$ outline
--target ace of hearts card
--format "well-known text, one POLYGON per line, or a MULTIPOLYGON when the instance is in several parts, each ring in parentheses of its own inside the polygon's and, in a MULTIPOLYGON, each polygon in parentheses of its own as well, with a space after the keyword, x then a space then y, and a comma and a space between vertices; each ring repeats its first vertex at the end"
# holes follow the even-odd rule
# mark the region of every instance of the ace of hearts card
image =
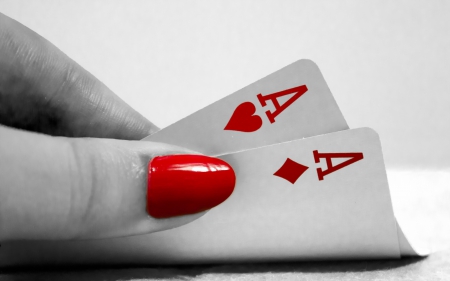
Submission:
POLYGON ((214 156, 306 137, 348 129, 348 126, 321 73, 317 66, 311 60, 300 60, 206 107, 146 138, 143 140, 168 143, 188 148, 205 154, 214 156))

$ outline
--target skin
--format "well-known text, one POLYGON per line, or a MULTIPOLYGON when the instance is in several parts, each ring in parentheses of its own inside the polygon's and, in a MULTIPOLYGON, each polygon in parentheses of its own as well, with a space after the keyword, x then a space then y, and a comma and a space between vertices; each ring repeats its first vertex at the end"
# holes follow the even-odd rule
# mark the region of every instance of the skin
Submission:
POLYGON ((176 227, 192 221, 205 213, 201 213, 165 219, 154 219, 146 214, 146 187, 148 162, 157 155, 193 153, 186 149, 162 143, 136 141, 157 131, 157 127, 135 111, 98 80, 45 39, 26 27, 0 13, 0 214, 0 241, 21 240, 54 240, 95 239, 142 234, 176 227))

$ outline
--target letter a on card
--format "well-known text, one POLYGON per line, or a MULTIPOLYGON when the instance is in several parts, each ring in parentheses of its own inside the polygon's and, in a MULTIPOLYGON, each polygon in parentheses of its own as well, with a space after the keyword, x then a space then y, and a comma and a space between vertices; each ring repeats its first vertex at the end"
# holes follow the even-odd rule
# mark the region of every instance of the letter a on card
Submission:
POLYGON ((327 170, 322 170, 321 168, 317 168, 317 173, 319 180, 323 180, 325 176, 356 162, 364 158, 362 152, 340 153, 320 153, 315 149, 313 152, 315 163, 320 163, 320 158, 326 158, 327 170), (349 159, 337 165, 333 166, 332 162, 332 158, 349 158, 349 159))
POLYGON ((279 115, 282 112, 300 97, 305 93, 308 89, 306 85, 301 85, 301 86, 285 90, 275 93, 266 95, 258 94, 257 97, 262 107, 266 107, 266 101, 271 100, 275 108, 274 112, 268 111, 265 112, 271 124, 275 122, 275 117, 279 115), (289 100, 284 103, 280 106, 278 99, 279 97, 291 94, 295 93, 289 100))

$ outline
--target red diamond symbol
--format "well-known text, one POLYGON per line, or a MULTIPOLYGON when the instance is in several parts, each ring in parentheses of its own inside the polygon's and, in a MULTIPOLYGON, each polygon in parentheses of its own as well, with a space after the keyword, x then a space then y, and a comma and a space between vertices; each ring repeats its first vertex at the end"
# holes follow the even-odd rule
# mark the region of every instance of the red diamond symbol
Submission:
POLYGON ((305 166, 294 161, 289 158, 287 158, 285 162, 274 174, 274 175, 282 178, 294 184, 298 179, 309 167, 305 166))

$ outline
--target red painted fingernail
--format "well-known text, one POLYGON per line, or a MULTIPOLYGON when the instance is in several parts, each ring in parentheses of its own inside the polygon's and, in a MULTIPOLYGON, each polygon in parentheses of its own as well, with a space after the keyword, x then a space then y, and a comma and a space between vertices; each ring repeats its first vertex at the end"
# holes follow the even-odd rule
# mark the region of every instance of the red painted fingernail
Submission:
POLYGON ((233 170, 229 164, 220 159, 201 155, 169 155, 155 157, 149 162, 148 173, 147 202, 147 211, 152 217, 159 218, 165 218, 196 213, 209 209, 218 205, 228 198, 234 190, 235 182, 235 175, 233 170))

